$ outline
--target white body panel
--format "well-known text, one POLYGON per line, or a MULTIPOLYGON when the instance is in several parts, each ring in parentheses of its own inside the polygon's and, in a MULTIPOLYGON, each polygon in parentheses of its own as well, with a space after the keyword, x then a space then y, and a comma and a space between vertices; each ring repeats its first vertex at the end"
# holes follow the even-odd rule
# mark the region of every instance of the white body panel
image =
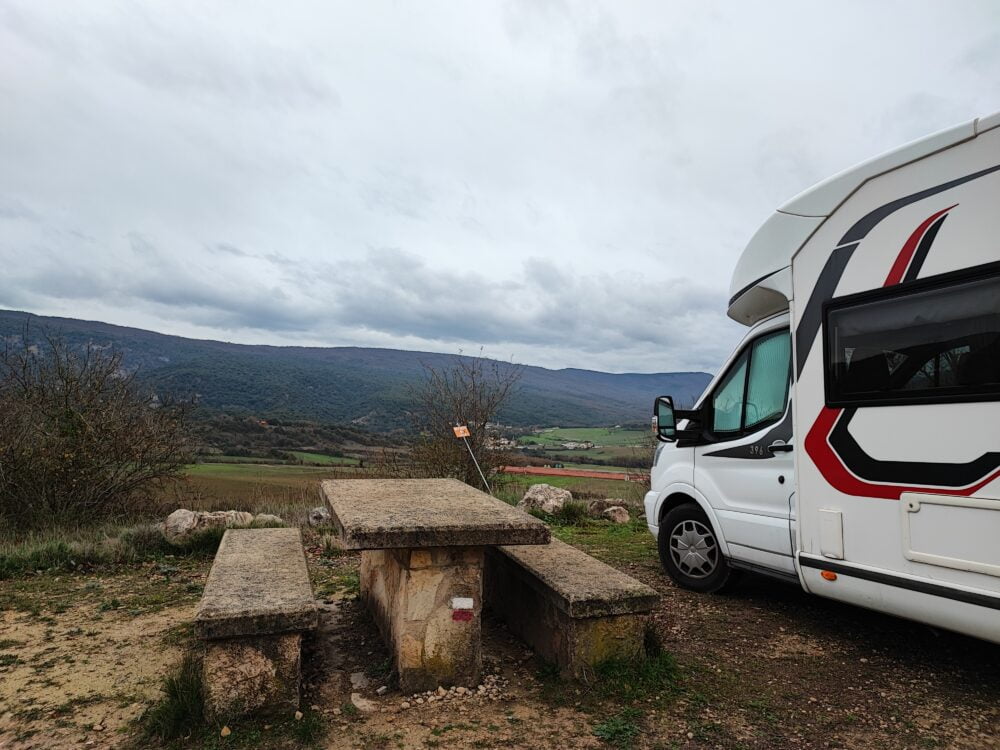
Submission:
POLYGON ((840 174, 785 204, 757 233, 734 272, 729 316, 754 326, 708 388, 697 408, 709 406, 746 343, 789 324, 793 343, 788 440, 795 451, 763 457, 759 452, 779 431, 776 425, 728 441, 715 437, 692 447, 662 446, 657 454, 645 510, 654 535, 666 509, 688 497, 705 509, 727 557, 738 564, 780 574, 794 573, 810 592, 1000 642, 1000 458, 994 468, 988 459, 1000 453, 1000 400, 995 395, 944 403, 874 402, 839 408, 828 405, 829 365, 824 359, 824 303, 847 296, 875 291, 879 299, 919 289, 920 280, 1000 262, 1000 113, 926 138, 840 174))

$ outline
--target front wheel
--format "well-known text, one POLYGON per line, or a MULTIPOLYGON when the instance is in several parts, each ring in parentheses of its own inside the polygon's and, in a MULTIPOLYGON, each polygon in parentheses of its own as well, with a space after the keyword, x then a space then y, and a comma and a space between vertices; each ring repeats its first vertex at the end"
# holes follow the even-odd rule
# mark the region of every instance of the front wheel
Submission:
POLYGON ((695 503, 685 503, 670 510, 661 521, 658 539, 659 556, 664 570, 679 587, 705 593, 717 592, 724 588, 733 576, 733 571, 721 551, 718 540, 709 520, 705 514, 695 503))

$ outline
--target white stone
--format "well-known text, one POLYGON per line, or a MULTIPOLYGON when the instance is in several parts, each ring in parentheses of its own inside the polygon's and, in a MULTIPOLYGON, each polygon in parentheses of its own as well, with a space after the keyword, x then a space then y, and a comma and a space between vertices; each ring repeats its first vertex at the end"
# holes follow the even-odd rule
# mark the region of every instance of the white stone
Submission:
POLYGON ((372 701, 365 698, 358 693, 351 693, 351 702, 361 713, 371 713, 377 710, 378 706, 372 701))
POLYGON ((568 502, 572 502, 573 498, 570 491, 542 483, 531 486, 516 507, 526 510, 537 510, 549 514, 555 514, 568 502))
POLYGON ((166 519, 164 525, 164 534, 168 541, 178 541, 190 535, 196 527, 198 518, 195 512, 185 509, 178 509, 171 513, 166 519))
POLYGON ((350 679, 351 687, 355 690, 360 690, 369 687, 370 683, 369 679, 361 672, 350 673, 350 679))
POLYGON ((252 524, 262 526, 281 525, 285 522, 279 517, 272 514, 261 514, 254 516, 252 524))
POLYGON ((184 509, 178 509, 169 515, 164 523, 164 535, 170 543, 181 544, 185 542, 194 534, 207 529, 218 528, 247 527, 255 520, 251 513, 235 510, 206 512, 202 511, 195 512, 184 509))
POLYGON ((331 518, 329 511, 325 506, 317 506, 310 510, 308 516, 308 521, 311 526, 324 526, 330 524, 331 518))
POLYGON ((617 524, 624 524, 629 522, 630 518, 628 511, 624 508, 619 506, 614 506, 603 510, 602 517, 617 524))

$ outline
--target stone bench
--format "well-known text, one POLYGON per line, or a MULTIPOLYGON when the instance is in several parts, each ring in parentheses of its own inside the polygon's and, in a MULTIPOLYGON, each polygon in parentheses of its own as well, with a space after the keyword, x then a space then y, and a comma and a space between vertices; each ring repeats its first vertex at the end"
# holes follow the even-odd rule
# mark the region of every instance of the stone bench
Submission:
POLYGON ((640 657, 643 653, 645 629, 649 613, 660 597, 652 588, 567 544, 553 538, 550 544, 537 546, 502 546, 487 551, 484 580, 484 593, 487 605, 507 624, 510 630, 525 641, 543 658, 557 665, 563 677, 588 678, 594 666, 607 659, 640 657))
POLYGON ((231 529, 226 531, 219 546, 195 619, 195 634, 206 642, 203 671, 206 715, 211 719, 221 719, 249 713, 290 715, 298 710, 301 673, 301 642, 302 634, 317 628, 319 615, 307 569, 300 530, 296 528, 269 528, 265 529, 231 529))

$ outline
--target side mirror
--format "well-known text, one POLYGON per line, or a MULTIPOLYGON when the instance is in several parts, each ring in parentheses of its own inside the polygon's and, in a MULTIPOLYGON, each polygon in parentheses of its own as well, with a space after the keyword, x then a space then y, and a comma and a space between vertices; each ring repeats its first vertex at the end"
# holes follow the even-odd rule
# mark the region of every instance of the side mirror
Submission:
POLYGON ((663 442, 674 442, 676 439, 676 422, 672 398, 669 396, 660 396, 655 399, 652 421, 652 429, 657 439, 663 442))

